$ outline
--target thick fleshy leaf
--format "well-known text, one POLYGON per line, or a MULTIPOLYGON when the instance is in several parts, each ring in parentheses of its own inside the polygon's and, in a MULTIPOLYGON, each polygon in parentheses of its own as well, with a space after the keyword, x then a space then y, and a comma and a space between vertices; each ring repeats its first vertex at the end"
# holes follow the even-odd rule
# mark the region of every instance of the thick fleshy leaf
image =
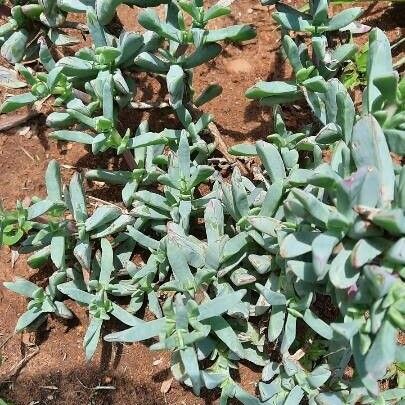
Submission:
POLYGON ((343 323, 333 323, 330 325, 334 331, 335 331, 349 341, 350 341, 355 334, 357 334, 361 326, 362 321, 360 320, 357 320, 353 321, 347 321, 343 323))
POLYGON ((308 374, 307 379, 310 385, 314 388, 318 388, 322 386, 328 380, 331 375, 331 371, 329 369, 327 365, 321 365, 316 368, 308 374))
POLYGON ((402 237, 397 241, 386 251, 385 256, 388 260, 394 263, 404 265, 405 263, 405 237, 402 237))
POLYGON ((82 79, 94 77, 97 71, 93 69, 93 63, 90 61, 82 59, 78 57, 70 56, 66 56, 68 57, 64 57, 58 61, 56 66, 64 67, 62 71, 65 75, 70 76, 77 77, 82 79))
POLYGON ((260 215, 271 217, 276 211, 279 207, 282 198, 283 192, 283 180, 279 179, 274 182, 270 186, 267 191, 266 196, 262 204, 260 215))
POLYGON ((20 332, 31 325, 35 321, 43 314, 43 312, 34 307, 28 310, 24 313, 22 314, 18 320, 16 325, 15 330, 16 333, 20 332))
POLYGON ((119 41, 119 48, 121 52, 120 57, 119 55, 115 62, 118 66, 125 65, 132 62, 139 51, 142 47, 144 41, 142 36, 138 33, 130 32, 123 31, 120 36, 119 41))
POLYGON ((253 156, 257 155, 257 152, 256 147, 254 144, 244 143, 242 144, 238 144, 234 145, 229 148, 229 153, 236 156, 253 156))
POLYGON ((191 69, 203 64, 216 57, 222 52, 222 48, 219 44, 215 43, 207 43, 197 49, 196 51, 192 53, 181 62, 181 66, 185 69, 191 69))
POLYGON ((116 332, 105 336, 104 339, 109 342, 137 342, 149 339, 153 337, 158 335, 165 330, 166 320, 165 318, 162 318, 147 322, 146 322, 141 325, 130 328, 120 332, 116 332))
POLYGON ((402 156, 405 156, 405 130, 393 129, 384 129, 384 133, 386 137, 387 142, 389 146, 390 151, 402 156))
POLYGON ((187 347, 180 350, 180 356, 186 372, 192 383, 192 387, 195 394, 199 396, 200 392, 202 383, 201 378, 201 374, 199 368, 197 356, 195 351, 193 347, 187 347))
POLYGON ((253 86, 247 90, 245 94, 247 98, 254 99, 260 99, 268 97, 276 96, 276 97, 281 95, 286 96, 297 96, 301 92, 296 84, 287 82, 280 81, 266 82, 262 81, 257 83, 253 86))
POLYGON ((293 8, 282 3, 276 5, 277 11, 272 14, 273 19, 282 26, 285 30, 290 31, 306 32, 311 28, 311 24, 308 20, 308 15, 305 14, 293 8))
POLYGON ((0 112, 3 113, 9 113, 14 111, 25 106, 33 104, 38 99, 37 96, 36 96, 31 93, 26 93, 18 95, 7 98, 5 102, 1 105, 0 112))
MULTIPOLYGON (((87 8, 87 24, 95 46, 96 48, 100 47, 107 46, 106 34, 96 14, 93 9, 87 8)), ((110 1, 112 0, 108 0, 107 3, 110 1)))
POLYGON ((351 256, 351 262, 354 268, 359 268, 372 261, 376 257, 381 254, 384 249, 386 245, 384 239, 379 239, 363 239, 359 240, 353 248, 351 256))
POLYGON ((332 339, 333 335, 333 331, 331 327, 325 322, 318 317, 309 309, 307 309, 304 314, 303 320, 307 323, 308 326, 321 336, 328 340, 332 339))
POLYGON ((255 284, 256 287, 266 300, 271 306, 285 306, 287 303, 286 297, 281 293, 277 292, 275 292, 259 284, 255 284))
POLYGON ((360 17, 364 10, 360 7, 352 7, 342 11, 334 15, 329 21, 327 25, 327 31, 335 31, 347 26, 349 24, 355 20, 360 17))
POLYGON ((259 156, 270 178, 273 183, 285 178, 286 176, 285 168, 284 163, 280 154, 277 148, 273 145, 269 143, 262 141, 256 141, 256 149, 259 156))
POLYGON ((48 36, 51 42, 57 46, 67 46, 74 45, 80 43, 80 39, 67 35, 61 30, 60 30, 56 28, 51 28, 48 32, 48 36))
POLYGON ((31 220, 32 219, 36 218, 46 213, 56 205, 57 204, 53 201, 46 199, 45 200, 41 200, 37 202, 29 207, 28 208, 27 219, 31 220))
POLYGON ((391 344, 387 344, 387 342, 395 342, 397 332, 395 326, 388 321, 384 321, 371 347, 366 356, 365 363, 366 371, 377 380, 383 377, 387 368, 395 360, 395 345, 391 344))
POLYGON ((247 245, 249 241, 249 237, 247 233, 246 232, 242 232, 229 239, 225 244, 222 253, 222 257, 223 261, 224 261, 241 252, 247 245))
POLYGON ((93 143, 94 137, 84 132, 79 131, 67 130, 58 130, 60 131, 55 131, 50 134, 51 138, 63 141, 68 141, 81 143, 90 145, 93 143))
POLYGON ((325 93, 327 90, 327 84, 325 80, 324 80, 322 76, 315 76, 310 78, 303 81, 302 84, 306 89, 315 92, 321 93, 325 93))
POLYGON ((312 244, 315 238, 319 236, 319 233, 315 232, 300 231, 287 235, 282 242, 280 246, 280 255, 285 258, 293 258, 302 255, 311 251, 312 249, 312 244))
POLYGON ((287 269, 291 271, 300 279, 306 282, 311 283, 315 282, 317 280, 318 276, 316 272, 315 273, 314 265, 311 263, 306 262, 302 261, 289 260, 287 263, 287 269))
POLYGON ((75 257, 83 268, 89 270, 91 265, 91 261, 92 247, 89 242, 88 238, 86 238, 82 241, 78 241, 78 242, 74 248, 73 253, 75 257))
POLYGON ((209 102, 220 95, 222 92, 222 88, 220 85, 216 84, 212 84, 203 90, 204 91, 193 100, 194 106, 199 107, 209 102))
POLYGON ((374 28, 369 35, 369 49, 368 54, 367 77, 367 86, 364 94, 366 111, 370 113, 374 111, 374 106, 378 97, 380 96, 380 92, 374 83, 375 79, 387 73, 391 73, 393 69, 390 43, 387 37, 382 30, 378 28, 374 28))
POLYGON ((65 236, 61 235, 56 235, 52 237, 51 242, 51 259, 55 266, 59 269, 63 269, 65 265, 65 246, 66 242, 65 240, 65 236))
POLYGON ((342 249, 333 260, 329 271, 329 277, 333 285, 337 288, 343 289, 348 288, 356 283, 360 275, 359 270, 354 268, 351 263, 350 257, 352 252, 349 250, 342 249))
POLYGON ((114 270, 113 257, 113 252, 111 244, 108 240, 103 238, 101 241, 101 263, 100 265, 101 269, 99 277, 99 282, 104 285, 106 285, 110 282, 111 276, 114 270))
POLYGON ((191 272, 184 254, 180 247, 169 238, 167 244, 167 256, 173 272, 177 280, 186 288, 191 288, 194 284, 194 278, 191 272))
POLYGON ((328 271, 327 265, 330 257, 334 248, 339 242, 339 238, 336 234, 332 233, 323 233, 318 236, 313 240, 312 245, 312 259, 313 267, 314 271, 318 277, 318 279, 322 279, 328 271))
POLYGON ((16 278, 15 281, 11 282, 4 282, 3 285, 8 289, 18 294, 20 294, 28 298, 33 298, 34 294, 39 288, 37 285, 23 278, 16 278))
POLYGON ((14 89, 27 87, 27 83, 26 83, 22 81, 18 80, 17 74, 14 70, 5 68, 6 67, 0 67, 0 86, 8 88, 12 88, 14 89))
POLYGON ((140 134, 135 136, 135 137, 129 139, 128 146, 130 148, 139 148, 154 145, 160 145, 167 144, 168 140, 163 136, 159 133, 156 133, 148 132, 146 133, 140 134))
POLYGON ((292 189, 291 193, 303 206, 313 218, 322 222, 326 224, 328 220, 330 212, 327 205, 323 203, 317 198, 312 194, 299 189, 292 189))
POLYGON ((228 27, 219 29, 209 30, 205 40, 207 42, 216 42, 224 40, 227 40, 235 42, 240 42, 252 39, 256 36, 256 31, 252 26, 248 25, 235 25, 228 27))
POLYGON ((296 338, 296 317, 290 314, 288 314, 284 329, 283 337, 280 349, 280 352, 283 354, 288 353, 288 351, 291 345, 292 345, 296 338))
POLYGON ((171 105, 175 108, 179 107, 182 103, 183 99, 185 86, 184 81, 184 76, 185 74, 182 68, 178 65, 171 65, 169 71, 166 76, 167 86, 170 97, 170 101, 171 105))
POLYGON ((353 128, 352 145, 353 158, 357 167, 360 168, 364 166, 371 167, 375 167, 380 180, 380 196, 382 205, 386 205, 394 199, 395 176, 387 143, 383 132, 379 124, 373 116, 369 115, 359 120, 353 128))
POLYGON ((242 177, 238 168, 235 168, 232 174, 231 185, 232 183, 232 193, 233 199, 235 206, 236 212, 240 218, 244 217, 248 214, 249 210, 249 205, 247 193, 242 181, 242 177))
POLYGON ((7 38, 1 47, 1 56, 8 60, 10 63, 14 64, 20 62, 23 58, 26 51, 26 47, 29 39, 29 32, 25 29, 20 29, 20 30, 13 32, 10 37, 7 38))
POLYGON ((303 389, 299 386, 297 385, 291 390, 286 399, 284 403, 284 405, 294 405, 299 404, 304 395, 304 393, 303 389))
POLYGON ((328 19, 328 4, 327 0, 319 0, 315 2, 314 1, 312 12, 313 16, 312 23, 314 26, 318 26, 324 24, 328 19))
POLYGON ((74 218, 75 218, 77 222, 84 222, 87 218, 87 214, 86 203, 82 184, 82 180, 80 174, 75 173, 70 182, 70 188, 69 186, 70 195, 74 218))
POLYGON ((199 313, 198 320, 203 320, 218 316, 226 312, 231 309, 236 305, 240 303, 241 299, 245 296, 247 290, 241 289, 239 291, 227 294, 220 295, 213 299, 203 302, 199 307, 199 313))
POLYGON ((147 72, 160 73, 167 73, 170 67, 170 65, 154 55, 147 52, 141 52, 135 59, 134 63, 142 69, 147 72))
POLYGON ((45 247, 37 251, 33 254, 27 259, 27 263, 30 267, 34 269, 39 268, 46 264, 50 256, 51 250, 50 246, 45 246, 45 247))
POLYGON ((141 327, 145 322, 141 319, 137 318, 124 309, 118 305, 114 303, 113 304, 113 310, 111 311, 111 315, 112 315, 119 320, 125 324, 129 326, 137 326, 141 327))
POLYGON ((304 67, 303 66, 300 58, 299 51, 298 47, 292 38, 288 35, 284 35, 282 41, 284 51, 285 51, 289 61, 294 70, 295 74, 300 70, 304 67))
POLYGON ((85 222, 85 226, 87 233, 95 229, 113 221, 120 216, 122 212, 119 207, 108 205, 105 206, 97 207, 91 216, 85 222))
POLYGON ((45 175, 45 179, 47 191, 47 199, 54 201, 62 201, 62 189, 60 171, 60 167, 56 160, 51 160, 48 165, 45 175))
POLYGON ((341 130, 345 141, 347 144, 351 141, 353 126, 355 119, 355 113, 356 113, 354 104, 351 98, 347 92, 339 91, 336 95, 337 112, 336 115, 336 122, 341 130))
POLYGON ((103 320, 99 318, 90 317, 90 322, 88 328, 84 337, 83 346, 85 350, 87 360, 90 360, 93 356, 96 350, 98 342, 100 337, 103 320))
POLYGON ((115 14, 117 6, 121 4, 123 0, 96 0, 95 2, 95 6, 96 14, 99 20, 102 25, 107 25, 113 18, 115 14))
POLYGON ((255 269, 259 274, 264 274, 270 271, 271 270, 272 262, 272 256, 264 255, 260 255, 250 254, 248 257, 249 261, 255 269))
POLYGON ((74 284, 70 283, 66 283, 58 285, 58 290, 69 297, 76 301, 80 303, 86 304, 90 304, 94 298, 94 296, 86 291, 83 291, 74 286, 74 284))
POLYGON ((276 340, 280 335, 283 329, 286 314, 286 310, 285 306, 273 306, 271 310, 271 314, 268 329, 268 338, 270 342, 272 342, 276 340))

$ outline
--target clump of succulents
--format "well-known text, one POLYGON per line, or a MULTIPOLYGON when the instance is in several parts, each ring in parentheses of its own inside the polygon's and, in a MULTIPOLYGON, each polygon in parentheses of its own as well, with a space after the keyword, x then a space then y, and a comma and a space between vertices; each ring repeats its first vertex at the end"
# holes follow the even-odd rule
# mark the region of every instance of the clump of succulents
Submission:
MULTIPOLYGON (((28 264, 35 269, 50 261, 54 270, 45 289, 20 278, 4 286, 30 299, 27 311, 19 319, 16 330, 38 327, 51 313, 67 319, 74 316, 64 302, 67 297, 88 309, 89 321, 83 344, 88 360, 95 354, 105 320, 115 317, 126 327, 102 335, 107 342, 137 342, 155 338, 150 350, 170 350, 172 375, 199 395, 203 388, 221 390, 221 405, 233 397, 245 404, 342 404, 397 403, 405 397, 405 387, 400 377, 398 387, 380 392, 379 382, 393 374, 393 368, 404 363, 404 348, 397 343, 398 332, 405 327, 405 168, 392 154, 403 156, 405 82, 393 68, 388 40, 380 29, 371 30, 367 74, 362 111, 357 111, 344 85, 338 79, 340 70, 356 49, 349 43, 330 50, 328 39, 336 30, 345 29, 361 14, 359 8, 349 9, 329 18, 327 1, 311 1, 305 13, 277 1, 274 17, 283 30, 283 47, 294 70, 293 81, 260 82, 247 91, 247 96, 274 107, 274 132, 264 140, 232 146, 231 155, 256 158, 260 164, 251 179, 234 166, 231 178, 223 178, 208 160, 217 144, 209 141, 211 116, 198 112, 198 107, 221 93, 219 86, 213 84, 196 97, 192 83, 193 68, 216 57, 221 51, 220 41, 244 41, 254 36, 254 29, 245 25, 213 30, 206 29, 208 21, 231 12, 219 3, 206 9, 200 0, 168 2, 164 21, 150 7, 140 13, 139 22, 147 30, 142 34, 123 32, 118 38, 108 32, 108 20, 101 12, 114 10, 121 2, 86 2, 87 24, 94 46, 80 49, 74 56, 54 60, 45 43, 40 50, 40 60, 46 72, 34 72, 20 65, 15 66, 31 87, 31 92, 6 99, 0 110, 5 113, 53 96, 56 110, 47 118, 54 139, 88 144, 94 154, 112 149, 126 158, 128 170, 89 170, 83 175, 75 174, 68 185, 62 186, 59 163, 50 161, 45 177, 47 196, 18 204, 14 211, 0 210, 0 240, 3 245, 16 245, 21 253, 30 253, 28 264), (168 105, 177 115, 180 128, 151 132, 147 121, 120 133, 117 114, 124 108, 137 108, 133 74, 139 70, 159 75, 167 81, 168 105), (122 204, 101 203, 91 210, 85 191, 84 178, 122 186, 122 204), (282 106, 305 99, 313 115, 313 125, 291 130, 284 124, 282 106), (255 394, 247 392, 235 379, 233 371, 241 360, 263 369, 255 394), (312 48, 296 43, 291 30, 311 34, 312 48), (145 322, 138 313, 145 306, 155 319, 145 322), (351 379, 344 377, 348 366, 355 370, 351 379), (202 184, 209 185, 209 192, 203 192, 202 184), (137 252, 142 259, 132 260, 137 252)), ((70 12, 81 2, 57 2, 58 7, 70 12)), ((133 1, 136 6, 155 6, 150 4, 133 1)))

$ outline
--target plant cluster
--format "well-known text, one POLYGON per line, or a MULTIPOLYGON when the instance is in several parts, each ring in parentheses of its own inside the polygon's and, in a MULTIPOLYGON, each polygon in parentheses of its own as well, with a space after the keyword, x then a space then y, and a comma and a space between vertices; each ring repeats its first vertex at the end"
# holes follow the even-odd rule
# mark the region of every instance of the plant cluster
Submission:
MULTIPOLYGON (((7 98, 0 109, 5 113, 53 96, 56 110, 46 118, 54 139, 87 144, 96 155, 111 149, 124 156, 129 170, 88 170, 83 177, 122 186, 122 204, 102 203, 94 211, 89 208, 82 174, 75 174, 68 185, 62 185, 58 162, 50 161, 45 177, 47 195, 43 198, 33 197, 29 204, 18 203, 14 211, 0 211, 0 244, 18 246, 20 253, 30 253, 28 264, 35 269, 51 261, 53 270, 45 289, 20 277, 4 286, 30 299, 27 310, 18 320, 16 331, 38 327, 52 314, 66 319, 74 316, 64 301, 69 298, 88 309, 89 321, 83 344, 87 359, 92 357, 101 338, 108 342, 138 342, 155 338, 150 350, 170 350, 172 375, 199 395, 202 389, 219 389, 222 405, 232 397, 244 404, 345 404, 396 403, 405 397, 403 374, 405 353, 397 338, 405 323, 405 169, 401 163, 405 142, 405 80, 393 69, 390 44, 381 29, 371 31, 362 111, 357 111, 344 85, 337 78, 357 48, 351 43, 331 48, 337 30, 347 30, 362 11, 355 7, 330 17, 327 0, 312 0, 306 13, 277 1, 274 17, 282 28, 282 45, 295 74, 291 81, 259 82, 247 91, 246 96, 274 107, 274 133, 257 143, 234 145, 229 152, 236 156, 255 157, 259 162, 253 180, 234 167, 230 180, 222 177, 208 159, 218 145, 210 140, 211 115, 199 112, 198 107, 220 94, 221 88, 215 83, 196 96, 193 87, 193 69, 221 54, 220 41, 240 42, 254 37, 254 29, 245 25, 210 30, 207 25, 210 20, 230 13, 221 3, 205 9, 202 0, 167 1, 165 20, 150 7, 139 14, 139 23, 147 30, 142 34, 123 31, 117 38, 107 26, 119 1, 54 1, 54 5, 68 11, 85 11, 93 45, 79 50, 75 55, 55 60, 45 40, 40 43, 39 58, 44 70, 35 72, 17 63, 16 68, 27 81, 31 92, 7 98), (171 108, 178 117, 180 127, 152 133, 146 121, 122 133, 118 124, 120 110, 136 108, 136 75, 141 70, 165 79, 171 108), (304 101, 313 115, 313 123, 295 132, 285 127, 282 104, 304 101), (234 379, 240 360, 263 368, 256 395, 249 393, 234 379), (102 325, 114 316, 125 328, 104 335, 102 325), (397 378, 397 388, 380 391, 379 384, 382 379, 397 378), (293 37, 293 31, 310 34, 310 46, 293 37), (145 322, 137 313, 145 306, 156 318, 145 322), (344 374, 350 368, 354 371, 351 379, 344 374)), ((158 4, 153 0, 125 2, 147 7, 158 4)))

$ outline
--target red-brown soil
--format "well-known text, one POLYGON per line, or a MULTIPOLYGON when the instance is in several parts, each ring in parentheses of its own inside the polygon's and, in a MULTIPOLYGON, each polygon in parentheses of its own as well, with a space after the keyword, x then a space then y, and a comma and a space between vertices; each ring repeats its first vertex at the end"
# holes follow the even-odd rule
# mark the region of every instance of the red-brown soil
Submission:
MULTIPOLYGON (((16 320, 23 313, 26 301, 0 286, 0 398, 11 400, 16 404, 140 404, 178 404, 191 405, 215 403, 219 393, 204 393, 198 398, 174 380, 168 393, 161 393, 162 383, 170 378, 170 357, 168 353, 152 352, 143 344, 110 346, 101 344, 94 359, 87 363, 81 345, 87 322, 86 311, 75 305, 71 305, 78 319, 67 324, 53 318, 36 334, 13 335, 16 320), (15 366, 37 347, 39 351, 15 373, 15 366)), ((218 82, 224 89, 222 96, 204 106, 204 110, 213 114, 217 124, 228 145, 263 138, 271 132, 271 110, 249 101, 244 97, 245 90, 259 80, 287 78, 291 71, 284 64, 279 51, 279 33, 271 17, 272 8, 260 6, 257 0, 237 0, 233 5, 232 16, 218 21, 222 26, 231 23, 250 23, 257 27, 257 38, 246 44, 238 46, 226 44, 222 55, 213 62, 198 69, 195 74, 196 91, 202 90, 210 82, 218 82)), ((21 127, 0 134, 0 196, 5 207, 12 208, 17 200, 29 196, 44 194, 43 175, 49 159, 56 159, 64 165, 63 176, 68 180, 75 170, 126 164, 112 155, 105 155, 95 158, 82 147, 74 144, 62 147, 46 137, 48 130, 44 124, 45 118, 41 117, 24 124, 30 127, 29 138, 21 134, 21 127)), ((373 8, 363 21, 387 30, 391 42, 404 35, 405 6, 391 7, 387 4, 373 8)), ((17 274, 42 283, 50 273, 46 269, 35 271, 28 268, 23 257, 19 257, 13 269, 10 249, 4 248, 0 252, 0 282, 13 279, 17 274)), ((165 125, 175 125, 174 116, 167 117, 163 111, 124 116, 125 125, 137 126, 142 118, 148 118, 152 129, 159 130, 165 125)), ((148 100, 161 89, 159 83, 141 74, 138 84, 144 101, 148 100)), ((241 365, 239 378, 243 386, 253 392, 259 375, 256 371, 241 365)), ((311 118, 305 113, 288 106, 286 120, 288 125, 297 128, 311 118)), ((119 15, 124 25, 131 29, 140 29, 136 22, 136 11, 122 6, 119 15)), ((90 192, 97 197, 110 200, 119 197, 119 193, 112 193, 107 187, 99 187, 90 192)), ((3 90, 0 96, 2 101, 7 92, 3 90)))

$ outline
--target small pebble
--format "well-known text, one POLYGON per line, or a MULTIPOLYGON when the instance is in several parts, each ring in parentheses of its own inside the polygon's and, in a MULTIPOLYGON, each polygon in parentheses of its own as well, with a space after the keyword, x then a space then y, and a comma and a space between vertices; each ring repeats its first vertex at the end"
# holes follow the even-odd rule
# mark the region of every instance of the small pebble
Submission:
POLYGON ((228 73, 236 74, 249 73, 253 70, 253 66, 247 61, 245 59, 239 58, 238 59, 234 59, 226 62, 225 67, 225 68, 228 73))

